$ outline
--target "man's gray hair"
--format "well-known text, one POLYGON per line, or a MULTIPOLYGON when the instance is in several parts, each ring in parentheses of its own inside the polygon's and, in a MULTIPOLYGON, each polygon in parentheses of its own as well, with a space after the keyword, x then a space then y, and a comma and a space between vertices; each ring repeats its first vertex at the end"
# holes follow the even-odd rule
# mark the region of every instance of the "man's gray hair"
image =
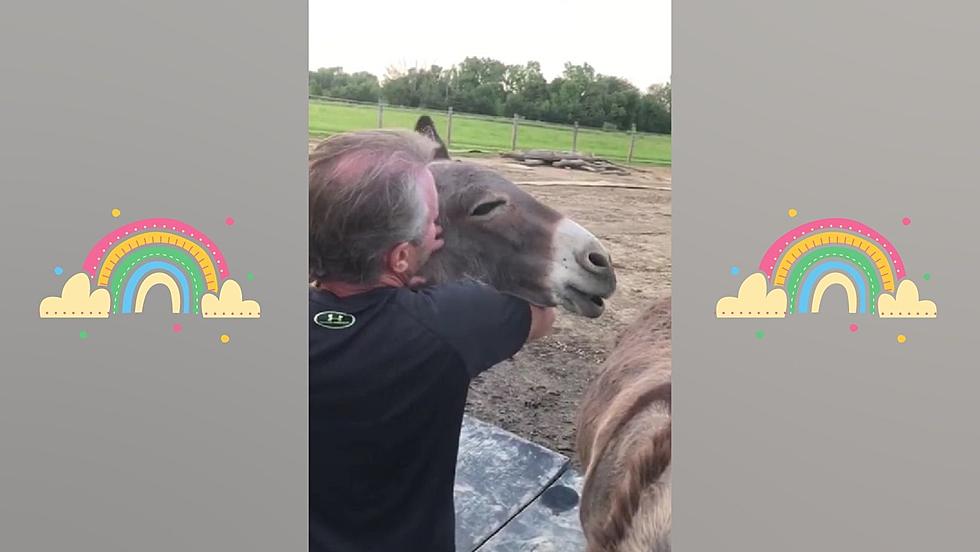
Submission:
POLYGON ((418 183, 429 162, 433 160, 437 144, 417 133, 377 130, 337 134, 324 141, 310 154, 309 169, 310 202, 309 207, 309 281, 339 281, 355 284, 371 284, 376 282, 383 270, 384 257, 396 244, 404 242, 420 243, 426 230, 428 213, 418 183))

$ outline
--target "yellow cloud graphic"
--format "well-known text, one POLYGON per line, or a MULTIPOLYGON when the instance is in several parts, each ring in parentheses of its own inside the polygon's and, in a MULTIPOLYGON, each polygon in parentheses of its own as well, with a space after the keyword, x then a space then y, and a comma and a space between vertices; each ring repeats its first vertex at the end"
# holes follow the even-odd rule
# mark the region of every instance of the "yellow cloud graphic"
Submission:
POLYGON ((84 273, 77 273, 67 280, 63 288, 61 296, 53 296, 44 298, 40 303, 39 312, 41 318, 108 318, 109 314, 111 301, 109 291, 103 287, 91 292, 89 276, 84 273))
POLYGON ((716 317, 721 318, 784 318, 787 310, 787 300, 786 293, 781 289, 775 289, 767 293, 768 287, 765 276, 761 273, 754 273, 745 279, 740 286, 737 297, 725 297, 719 300, 716 305, 716 317))
POLYGON ((258 318, 260 314, 260 306, 255 300, 243 300, 241 286, 234 280, 230 279, 223 282, 218 296, 208 293, 203 296, 201 302, 201 308, 204 318, 258 318))
POLYGON ((928 300, 920 300, 916 284, 910 280, 902 280, 899 285, 895 296, 888 294, 880 294, 878 301, 878 308, 879 316, 883 318, 936 318, 937 308, 935 302, 928 300))

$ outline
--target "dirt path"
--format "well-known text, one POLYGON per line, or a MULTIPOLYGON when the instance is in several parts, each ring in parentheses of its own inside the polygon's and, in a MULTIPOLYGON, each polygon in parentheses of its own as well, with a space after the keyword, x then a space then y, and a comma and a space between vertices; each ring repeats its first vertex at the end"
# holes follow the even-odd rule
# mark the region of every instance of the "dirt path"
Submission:
POLYGON ((651 168, 625 177, 601 176, 579 171, 542 167, 528 168, 494 158, 470 159, 498 170, 542 201, 572 218, 595 234, 611 253, 619 284, 616 295, 608 301, 606 313, 598 320, 590 320, 560 313, 555 334, 528 346, 511 361, 497 366, 479 377, 472 385, 467 406, 468 414, 500 426, 534 442, 574 457, 574 419, 583 391, 606 356, 614 339, 658 292, 669 291, 671 279, 671 172, 670 168, 651 168), (627 188, 609 187, 623 183, 627 188))

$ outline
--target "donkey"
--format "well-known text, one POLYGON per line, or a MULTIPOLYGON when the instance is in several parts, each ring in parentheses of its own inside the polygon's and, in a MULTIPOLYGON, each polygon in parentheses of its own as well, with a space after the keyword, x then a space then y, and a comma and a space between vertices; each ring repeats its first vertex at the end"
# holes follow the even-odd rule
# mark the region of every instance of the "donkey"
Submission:
MULTIPOLYGON (((397 133, 405 139, 405 146, 426 156, 438 190, 440 209, 438 223, 443 230, 444 247, 435 252, 423 268, 420 276, 434 284, 465 279, 477 280, 539 306, 559 306, 571 313, 595 319, 604 312, 606 299, 616 290, 616 278, 610 256, 595 236, 576 223, 542 203, 496 172, 472 162, 452 161, 429 116, 421 116, 415 128, 416 132, 397 133)), ((310 156, 315 156, 319 148, 315 148, 310 156)))
POLYGON ((612 352, 585 393, 576 420, 576 449, 585 473, 580 506, 580 518, 588 545, 587 552, 669 552, 671 525, 671 297, 667 295, 659 298, 620 336, 612 352))
MULTIPOLYGON (((621 337, 595 380, 588 386, 576 420, 578 455, 586 471, 580 506, 580 518, 590 552, 669 552, 671 520, 670 460, 671 456, 671 300, 669 295, 657 299, 621 337)), ((501 290, 514 292, 538 304, 560 305, 568 311, 590 317, 601 316, 604 306, 603 299, 614 293, 615 279, 610 257, 593 236, 577 224, 540 203, 495 172, 472 163, 449 163, 449 153, 428 116, 421 116, 414 130, 436 144, 433 163, 429 164, 437 183, 446 246, 430 260, 425 274, 439 282, 472 275, 501 290)))

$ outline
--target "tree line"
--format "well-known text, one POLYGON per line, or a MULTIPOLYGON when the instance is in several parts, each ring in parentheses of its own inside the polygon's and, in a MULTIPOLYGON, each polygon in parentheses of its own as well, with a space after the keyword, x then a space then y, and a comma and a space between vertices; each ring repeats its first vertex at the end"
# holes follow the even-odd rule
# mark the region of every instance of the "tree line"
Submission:
POLYGON ((458 112, 510 117, 516 114, 527 119, 566 124, 577 122, 582 126, 623 130, 629 129, 633 123, 639 131, 667 134, 671 133, 671 84, 653 85, 643 92, 624 79, 600 74, 587 63, 579 65, 566 63, 562 75, 548 82, 543 75, 539 63, 532 61, 522 65, 508 65, 490 58, 469 57, 447 69, 437 66, 422 69, 412 68, 404 72, 390 67, 383 80, 368 72, 346 73, 341 67, 323 68, 309 72, 309 94, 370 102, 383 100, 390 104, 444 111, 451 106, 458 112))

